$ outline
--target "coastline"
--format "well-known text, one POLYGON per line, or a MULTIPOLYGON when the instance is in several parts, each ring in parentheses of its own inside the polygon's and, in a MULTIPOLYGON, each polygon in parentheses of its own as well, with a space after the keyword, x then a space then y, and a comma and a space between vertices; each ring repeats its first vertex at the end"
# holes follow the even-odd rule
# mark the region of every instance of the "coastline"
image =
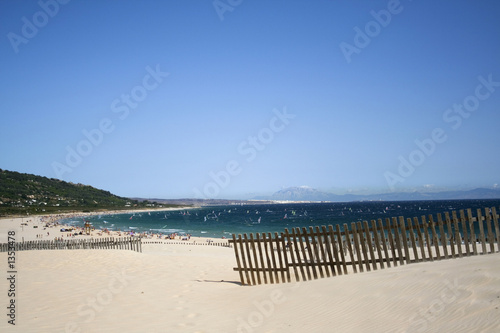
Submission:
MULTIPOLYGON (((192 209, 197 207, 187 206, 186 207, 146 209, 106 211, 84 212, 79 212, 45 215, 34 215, 27 217, 5 217, 0 218, 0 243, 7 242, 7 231, 14 230, 18 236, 18 241, 50 240, 61 239, 93 239, 109 237, 117 238, 126 237, 130 237, 133 233, 122 231, 113 231, 103 232, 97 229, 92 229, 89 235, 84 233, 84 228, 71 226, 60 223, 61 220, 72 217, 86 218, 98 215, 117 214, 130 214, 142 212, 171 211, 180 211, 186 209, 192 209), (70 230, 72 231, 61 231, 61 229, 70 230)), ((227 239, 212 237, 199 237, 191 236, 187 238, 183 235, 176 235, 171 239, 167 239, 166 235, 146 233, 138 234, 136 232, 135 237, 139 236, 145 241, 157 241, 157 243, 171 244, 175 242, 190 243, 200 243, 213 242, 214 238, 219 243, 227 243, 227 239)))
MULTIPOLYGON (((0 279, 0 290, 15 290, 15 297, 8 298, 6 292, 0 299, 0 304, 4 310, 0 326, 1 332, 200 332, 232 332, 243 333, 266 332, 347 332, 376 332, 473 331, 496 332, 500 329, 500 253, 399 266, 381 270, 288 284, 270 284, 250 287, 240 285, 238 275, 233 269, 236 264, 233 249, 225 247, 168 245, 164 242, 153 244, 143 244, 143 253, 126 250, 54 250, 20 251, 16 253, 16 280, 0 279), (10 324, 8 314, 10 304, 14 304, 15 325, 10 324)), ((1 231, 8 231, 11 225, 20 234, 15 237, 36 235, 35 221, 25 222, 29 227, 21 226, 21 218, 10 221, 0 220, 1 231)), ((6 265, 9 254, 0 252, 0 261, 6 265)), ((41 229, 54 237, 57 228, 41 229)), ((1 233, 1 242, 5 241, 6 233, 1 233)))

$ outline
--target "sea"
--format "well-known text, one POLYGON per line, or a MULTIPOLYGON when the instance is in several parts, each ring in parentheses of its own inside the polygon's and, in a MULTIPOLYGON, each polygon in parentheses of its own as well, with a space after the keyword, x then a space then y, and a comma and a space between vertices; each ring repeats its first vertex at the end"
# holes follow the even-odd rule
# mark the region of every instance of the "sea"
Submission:
POLYGON ((157 211, 134 213, 112 214, 105 214, 65 219, 60 222, 68 225, 83 227, 86 220, 90 221, 95 228, 132 233, 150 233, 166 235, 176 233, 180 235, 189 234, 193 236, 216 238, 231 238, 233 234, 282 232, 287 228, 317 226, 340 225, 342 229, 344 223, 367 221, 380 218, 403 216, 409 218, 433 215, 440 213, 471 209, 476 216, 476 209, 496 207, 500 210, 500 200, 483 199, 485 200, 450 200, 428 201, 400 201, 396 202, 378 201, 334 203, 290 203, 268 204, 244 204, 221 206, 211 206, 173 211, 157 211))

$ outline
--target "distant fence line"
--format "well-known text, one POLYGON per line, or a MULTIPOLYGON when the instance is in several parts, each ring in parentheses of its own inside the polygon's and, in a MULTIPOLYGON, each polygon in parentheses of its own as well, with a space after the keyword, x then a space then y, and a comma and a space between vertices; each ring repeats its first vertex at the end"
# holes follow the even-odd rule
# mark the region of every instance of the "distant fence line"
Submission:
MULTIPOLYGON (((86 239, 58 240, 38 240, 18 242, 15 243, 15 251, 36 250, 74 249, 116 249, 131 250, 139 252, 142 252, 142 244, 173 244, 209 246, 232 247, 228 242, 213 242, 215 241, 203 242, 173 241, 153 240, 149 240, 136 237, 120 238, 114 238, 109 238, 86 239)), ((9 243, 2 243, 0 246, 0 252, 9 252, 9 243)))
POLYGON ((231 247, 233 246, 227 241, 228 242, 216 242, 212 241, 208 242, 201 242, 179 241, 172 241, 166 240, 168 241, 158 240, 146 240, 142 239, 142 244, 162 244, 167 245, 171 244, 176 245, 182 244, 183 245, 189 245, 210 246, 231 247))
POLYGON ((262 233, 238 235, 233 234, 229 242, 233 244, 237 266, 233 269, 239 272, 240 280, 243 285, 250 285, 310 280, 320 278, 380 269, 388 267, 413 263, 463 257, 498 252, 500 243, 499 217, 495 207, 484 209, 484 213, 478 208, 475 217, 470 209, 460 210, 458 216, 455 211, 442 214, 437 214, 437 220, 431 215, 411 218, 395 217, 375 220, 351 223, 350 228, 344 222, 342 232, 340 225, 303 228, 293 228, 291 232, 287 229, 280 234, 262 233))
MULTIPOLYGON (((38 250, 61 250, 84 249, 111 249, 130 250, 138 252, 142 252, 141 238, 126 237, 128 238, 109 238, 60 240, 38 240, 19 242, 15 242, 15 251, 38 250)), ((5 252, 12 251, 12 244, 6 243, 2 243, 0 246, 0 252, 5 252)))

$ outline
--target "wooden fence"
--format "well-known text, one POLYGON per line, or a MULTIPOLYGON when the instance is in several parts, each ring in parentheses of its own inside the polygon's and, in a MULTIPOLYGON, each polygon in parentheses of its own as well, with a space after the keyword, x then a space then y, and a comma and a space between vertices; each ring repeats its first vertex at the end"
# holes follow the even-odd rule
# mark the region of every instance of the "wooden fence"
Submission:
POLYGON ((158 239, 158 240, 147 239, 143 239, 141 244, 154 244, 171 245, 169 244, 178 245, 187 245, 208 246, 233 247, 230 245, 228 241, 221 241, 217 242, 213 241, 201 242, 183 241, 165 240, 158 239))
POLYGON ((250 285, 310 280, 320 278, 380 269, 388 267, 427 261, 435 261, 498 252, 500 243, 499 218, 494 208, 477 209, 475 217, 470 209, 450 213, 438 214, 436 220, 432 215, 410 218, 398 217, 359 222, 352 222, 349 229, 348 224, 332 226, 286 229, 281 234, 262 233, 238 235, 234 234, 229 242, 233 244, 237 266, 233 270, 238 271, 242 285, 250 285))
MULTIPOLYGON (((142 252, 141 238, 135 238, 129 237, 127 238, 110 238, 67 240, 39 240, 20 242, 16 242, 14 247, 15 251, 36 250, 49 250, 82 249, 115 249, 130 250, 140 252, 142 252)), ((0 252, 12 251, 12 244, 6 243, 2 243, 0 246, 0 252)))

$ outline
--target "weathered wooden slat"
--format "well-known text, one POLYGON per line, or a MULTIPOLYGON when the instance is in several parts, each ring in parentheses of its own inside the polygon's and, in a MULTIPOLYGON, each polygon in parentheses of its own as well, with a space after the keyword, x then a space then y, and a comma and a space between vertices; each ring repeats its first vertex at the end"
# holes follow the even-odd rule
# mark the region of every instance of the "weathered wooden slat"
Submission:
MULTIPOLYGON (((340 259, 342 263, 342 266, 344 274, 348 274, 347 266, 345 256, 345 250, 343 246, 343 242, 340 227, 337 223, 336 227, 335 234, 336 235, 332 237, 332 240, 336 238, 336 242, 332 242, 332 244, 337 244, 338 246, 338 255, 337 253, 335 257, 340 256, 340 259)), ((329 231, 332 236, 333 234, 333 227, 329 225, 329 231)), ((342 272, 340 268, 340 264, 337 264, 338 269, 337 270, 341 276, 342 272)))
MULTIPOLYGON (((305 251, 304 252, 303 245, 301 240, 297 235, 297 233, 295 228, 292 229, 292 233, 294 240, 294 246, 297 259, 296 263, 301 263, 305 261, 303 255, 301 256, 305 251)), ((309 280, 310 278, 310 274, 307 268, 306 266, 306 269, 302 263, 299 267, 303 281, 309 280), (307 273, 307 277, 306 279, 306 275, 307 273)))
POLYGON ((374 241, 376 248, 377 253, 377 257, 376 262, 378 262, 381 269, 384 269, 384 260, 382 252, 379 231, 375 220, 371 220, 371 224, 373 232, 374 237, 374 241))
POLYGON ((467 256, 470 256, 471 254, 470 242, 469 238, 469 234, 467 228, 467 220, 465 216, 464 210, 460 210, 459 212, 460 216, 460 222, 462 226, 463 238, 464 243, 465 247, 465 253, 463 253, 467 256))
POLYGON ((391 225, 391 221, 390 217, 385 219, 386 223, 386 227, 388 234, 389 246, 391 251, 391 255, 394 267, 398 265, 398 256, 396 248, 396 240, 394 239, 393 230, 393 226, 391 225))
POLYGON ((425 241, 425 245, 427 250, 427 255, 423 257, 424 261, 431 261, 431 263, 434 259, 434 255, 432 251, 432 235, 433 234, 429 235, 429 225, 427 221, 427 219, 425 215, 421 215, 422 228, 424 232, 425 241))
POLYGON ((500 236, 499 219, 496 211, 496 207, 492 207, 492 212, 494 224, 494 230, 495 228, 497 247, 497 251, 500 251, 500 236))
MULTIPOLYGON (((368 252, 370 256, 370 262, 371 260, 373 270, 377 270, 376 258, 375 257, 374 250, 374 246, 372 240, 372 234, 370 231, 370 229, 367 221, 363 221, 363 226, 367 242, 368 252)), ((373 233, 375 233, 374 230, 373 233)))
MULTIPOLYGON (((270 254, 273 250, 272 249, 272 244, 269 244, 266 233, 262 233, 262 238, 264 246, 264 252, 266 259, 266 264, 265 268, 267 269, 268 268, 272 269, 273 265, 272 266, 272 261, 270 255, 270 254)), ((272 273, 270 269, 269 274, 269 280, 271 284, 274 284, 274 278, 272 273)))
POLYGON ((281 245, 283 260, 283 267, 286 271, 285 270, 286 276, 286 282, 291 282, 291 278, 290 274, 289 263, 288 258, 289 260, 288 254, 289 252, 286 239, 284 233, 281 233, 280 236, 281 241, 281 245))
POLYGON ((447 229, 448 239, 450 244, 451 250, 451 257, 454 258, 456 257, 456 252, 454 242, 453 240, 455 236, 454 237, 454 233, 452 229, 450 215, 449 217, 449 212, 445 212, 445 218, 447 229))
POLYGON ((492 221, 492 217, 490 213, 490 209, 489 208, 485 208, 485 222, 487 227, 488 237, 487 237, 490 249, 490 252, 488 253, 495 253, 494 242, 495 237, 494 237, 491 224, 492 221))
POLYGON ((414 217, 413 220, 413 229, 414 229, 416 233, 416 237, 418 238, 419 248, 420 246, 420 251, 421 255, 419 261, 425 261, 426 259, 424 241, 424 237, 422 233, 420 225, 417 217, 414 217))
POLYGON ((305 269, 307 276, 307 280, 313 280, 311 268, 308 263, 309 260, 307 255, 306 246, 304 246, 304 240, 301 234, 301 232, 300 228, 296 228, 297 241, 299 242, 301 257, 302 258, 301 262, 301 266, 305 269))
POLYGON ((471 209, 467 209, 467 219, 468 221, 471 238, 471 241, 473 250, 473 254, 476 255, 478 254, 477 249, 477 239, 475 233, 474 220, 471 209))
POLYGON ((407 218, 408 230, 409 230, 411 245, 413 251, 414 257, 414 261, 418 262, 419 260, 417 245, 415 237, 415 235, 412 224, 412 220, 411 218, 407 218))
MULTIPOLYGON (((262 245, 263 241, 261 240, 259 232, 258 234, 257 232, 255 237, 256 239, 256 246, 258 254, 260 260, 258 265, 259 265, 260 268, 264 268, 266 267, 266 263, 263 258, 263 252, 262 245)), ((266 272, 268 271, 264 270, 262 272, 263 279, 265 284, 269 283, 268 282, 266 274, 266 272)))
MULTIPOLYGON (((323 261, 321 257, 320 252, 318 248, 319 247, 319 243, 318 238, 319 240, 319 235, 317 236, 311 236, 311 238, 310 242, 312 247, 312 251, 314 256, 312 262, 314 263, 318 263, 317 269, 318 269, 320 278, 324 278, 323 267, 322 263, 323 261)), ((310 234, 314 233, 313 227, 309 227, 310 234)))
POLYGON ((477 209, 477 219, 479 227, 479 237, 482 247, 482 254, 486 254, 487 252, 485 238, 483 223, 483 220, 482 213, 481 209, 477 209))
POLYGON ((440 236, 440 240, 442 248, 443 248, 444 256, 445 259, 449 258, 449 256, 447 246, 447 236, 444 230, 443 225, 442 217, 440 213, 437 214, 439 228, 440 236))
POLYGON ((391 267, 391 258, 388 251, 387 243, 387 239, 386 239, 384 227, 383 222, 381 218, 380 218, 377 220, 380 232, 380 235, 384 253, 385 261, 388 267, 391 267))
POLYGON ((320 260, 324 263, 325 267, 324 266, 326 278, 327 277, 331 277, 332 275, 331 274, 333 266, 333 260, 331 256, 332 255, 328 256, 326 248, 327 246, 328 239, 328 235, 326 232, 326 228, 324 225, 325 231, 321 234, 318 226, 314 228, 319 235, 317 238, 317 242, 319 249, 319 255, 321 256, 320 260))
MULTIPOLYGON (((250 240, 249 238, 250 248, 253 255, 253 260, 254 266, 256 269, 261 268, 257 259, 257 251, 255 245, 254 238, 254 234, 252 233, 250 233, 250 240)), ((258 270, 256 273, 257 281, 257 283, 259 284, 263 283, 261 281, 260 273, 258 270)))
POLYGON ((432 215, 429 215, 429 224, 431 228, 432 237, 432 241, 434 244, 437 260, 441 260, 440 250, 439 243, 435 228, 436 223, 435 223, 432 215))
MULTIPOLYGON (((359 237, 355 222, 351 222, 351 231, 354 243, 353 248, 355 252, 355 256, 357 257, 358 269, 359 267, 360 272, 364 272, 363 265, 363 261, 362 252, 359 241, 359 237)), ((352 260, 353 264, 354 267, 354 260, 352 260)))
POLYGON ((354 271, 354 273, 357 273, 356 261, 352 244, 354 243, 352 242, 351 241, 351 236, 349 230, 349 229, 346 223, 344 223, 344 231, 349 254, 351 262, 352 262, 352 267, 354 271))
MULTIPOLYGON (((289 231, 286 227, 285 231, 285 235, 287 242, 288 254, 289 252, 290 257, 290 261, 288 265, 290 265, 292 263, 300 262, 300 260, 298 259, 296 260, 295 258, 294 251, 294 242, 292 242, 289 232, 289 231)), ((295 279, 300 282, 300 278, 298 273, 297 266, 293 266, 295 279)))
MULTIPOLYGON (((333 255, 331 251, 330 236, 327 230, 326 231, 326 226, 322 225, 321 230, 322 235, 318 239, 318 243, 320 247, 320 252, 323 257, 323 259, 327 264, 325 267, 325 272, 327 277, 336 276, 335 265, 335 261, 333 255)), ((316 227, 316 230, 320 231, 320 227, 316 227)))
MULTIPOLYGON (((284 260, 282 256, 282 242, 283 244, 282 238, 279 237, 278 233, 274 232, 274 239, 276 246, 276 254, 278 258, 279 268, 279 270, 281 274, 281 282, 285 282, 286 281, 285 277, 285 273, 284 271, 286 268, 283 263, 284 260)), ((285 251, 285 249, 283 246, 283 251, 285 251)))
POLYGON ((338 259, 334 259, 334 257, 333 253, 335 253, 338 257, 337 249, 335 248, 333 234, 328 231, 327 232, 326 226, 322 225, 321 229, 324 235, 324 239, 323 244, 326 252, 327 258, 330 264, 329 266, 330 270, 326 269, 327 274, 331 274, 331 276, 337 276, 336 271, 335 264, 336 264, 340 263, 338 259))
POLYGON ((272 234, 271 233, 267 233, 268 237, 270 246, 270 250, 273 268, 275 269, 273 271, 274 275, 274 279, 276 283, 279 283, 279 273, 277 267, 278 269, 276 258, 276 253, 274 247, 276 243, 276 241, 272 238, 272 234))
POLYGON ((242 284, 245 284, 252 285, 252 282, 250 278, 250 274, 249 274, 245 256, 245 247, 243 241, 241 237, 241 233, 238 236, 238 243, 235 244, 235 247, 239 247, 240 251, 240 255, 242 266, 243 271, 244 269, 246 279, 243 281, 242 279, 242 284))
POLYGON ((360 244, 363 257, 363 263, 365 264, 367 271, 371 271, 370 265, 370 261, 368 255, 368 253, 366 244, 366 240, 361 222, 357 222, 357 231, 359 242, 360 244))
POLYGON ((402 239, 401 234, 399 227, 398 222, 396 217, 392 217, 392 230, 394 230, 394 237, 398 258, 395 259, 399 259, 399 263, 400 265, 404 265, 404 259, 405 257, 403 251, 404 251, 404 247, 402 243, 402 239))
POLYGON ((455 244, 456 242, 459 257, 461 258, 463 257, 462 248, 462 238, 460 234, 460 233, 456 211, 452 211, 452 217, 455 234, 455 244))
POLYGON ((408 242, 408 238, 406 230, 405 221, 404 217, 400 215, 399 220, 399 224, 401 232, 399 233, 402 239, 403 246, 406 260, 406 262, 408 265, 411 261, 409 250, 408 242))
POLYGON ((306 243, 306 247, 308 256, 308 260, 306 262, 307 267, 311 269, 313 274, 313 278, 316 279, 318 278, 315 261, 313 255, 313 253, 307 232, 305 227, 303 227, 302 230, 302 235, 306 243))

